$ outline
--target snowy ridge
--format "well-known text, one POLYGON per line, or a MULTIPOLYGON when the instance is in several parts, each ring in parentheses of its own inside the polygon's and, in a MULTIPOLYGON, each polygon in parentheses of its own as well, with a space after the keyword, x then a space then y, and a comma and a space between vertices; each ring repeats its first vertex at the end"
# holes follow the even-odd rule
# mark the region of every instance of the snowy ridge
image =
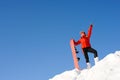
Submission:
POLYGON ((116 51, 115 53, 111 53, 101 60, 94 66, 90 69, 88 69, 90 70, 86 69, 80 71, 76 69, 71 70, 63 72, 64 73, 59 74, 54 77, 48 80, 120 80, 120 51, 116 51))

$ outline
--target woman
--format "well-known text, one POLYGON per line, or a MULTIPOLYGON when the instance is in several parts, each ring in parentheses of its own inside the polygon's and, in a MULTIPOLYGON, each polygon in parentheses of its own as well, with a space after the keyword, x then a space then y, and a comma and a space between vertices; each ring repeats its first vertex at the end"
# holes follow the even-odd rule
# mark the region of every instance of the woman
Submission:
POLYGON ((90 40, 91 35, 92 31, 93 25, 91 24, 88 30, 88 34, 87 35, 84 31, 80 32, 81 38, 76 42, 74 41, 75 46, 79 45, 80 43, 81 45, 81 47, 82 49, 86 60, 87 68, 90 68, 91 66, 89 61, 88 52, 90 52, 94 54, 94 58, 95 64, 99 61, 97 51, 91 47, 90 40))

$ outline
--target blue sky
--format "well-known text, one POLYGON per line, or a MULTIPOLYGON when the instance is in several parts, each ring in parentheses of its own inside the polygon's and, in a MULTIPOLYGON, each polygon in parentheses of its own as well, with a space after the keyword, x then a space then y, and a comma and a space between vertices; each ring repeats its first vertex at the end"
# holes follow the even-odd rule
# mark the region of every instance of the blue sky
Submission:
MULTIPOLYGON (((118 0, 99 0, 101 1, 95 0, 60 0, 59 1, 53 0, 42 0, 44 1, 38 0, 19 0, 21 1, 15 0, 3 0, 5 1, 0 1, 0 80, 47 80, 57 74, 62 72, 66 70, 70 70, 74 68, 73 63, 73 61, 71 51, 69 44, 70 39, 73 38, 77 41, 80 37, 79 32, 83 29, 86 33, 91 22, 94 26, 93 29, 93 33, 91 37, 91 41, 92 47, 96 49, 98 52, 99 58, 101 59, 110 53, 120 49, 119 44, 120 46, 120 36, 119 38, 120 30, 120 4, 119 6, 120 1, 118 0)), ((79 63, 82 69, 86 67, 85 60, 80 48, 80 46, 77 46, 77 49, 81 52, 78 56, 82 59, 79 63)), ((92 65, 94 65, 93 59, 93 55, 89 54, 92 65)))

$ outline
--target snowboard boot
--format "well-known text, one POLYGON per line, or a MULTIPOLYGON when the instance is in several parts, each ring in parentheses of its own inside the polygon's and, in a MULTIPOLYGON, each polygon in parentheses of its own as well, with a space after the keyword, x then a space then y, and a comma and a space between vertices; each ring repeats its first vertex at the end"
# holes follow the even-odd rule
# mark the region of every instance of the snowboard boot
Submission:
POLYGON ((91 65, 88 61, 87 65, 87 69, 90 69, 91 67, 91 65))
POLYGON ((96 65, 99 60, 99 58, 97 56, 95 59, 94 57, 95 65, 96 65))

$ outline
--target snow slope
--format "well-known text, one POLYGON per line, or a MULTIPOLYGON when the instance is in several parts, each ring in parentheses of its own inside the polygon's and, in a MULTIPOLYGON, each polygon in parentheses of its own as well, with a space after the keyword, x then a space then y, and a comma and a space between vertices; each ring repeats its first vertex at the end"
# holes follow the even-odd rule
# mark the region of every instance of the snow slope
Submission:
POLYGON ((86 69, 80 71, 76 69, 71 70, 63 72, 64 73, 59 74, 54 77, 48 80, 120 80, 120 51, 116 51, 115 53, 111 53, 105 57, 105 58, 101 60, 94 66, 90 69, 88 69, 90 70, 86 69))

